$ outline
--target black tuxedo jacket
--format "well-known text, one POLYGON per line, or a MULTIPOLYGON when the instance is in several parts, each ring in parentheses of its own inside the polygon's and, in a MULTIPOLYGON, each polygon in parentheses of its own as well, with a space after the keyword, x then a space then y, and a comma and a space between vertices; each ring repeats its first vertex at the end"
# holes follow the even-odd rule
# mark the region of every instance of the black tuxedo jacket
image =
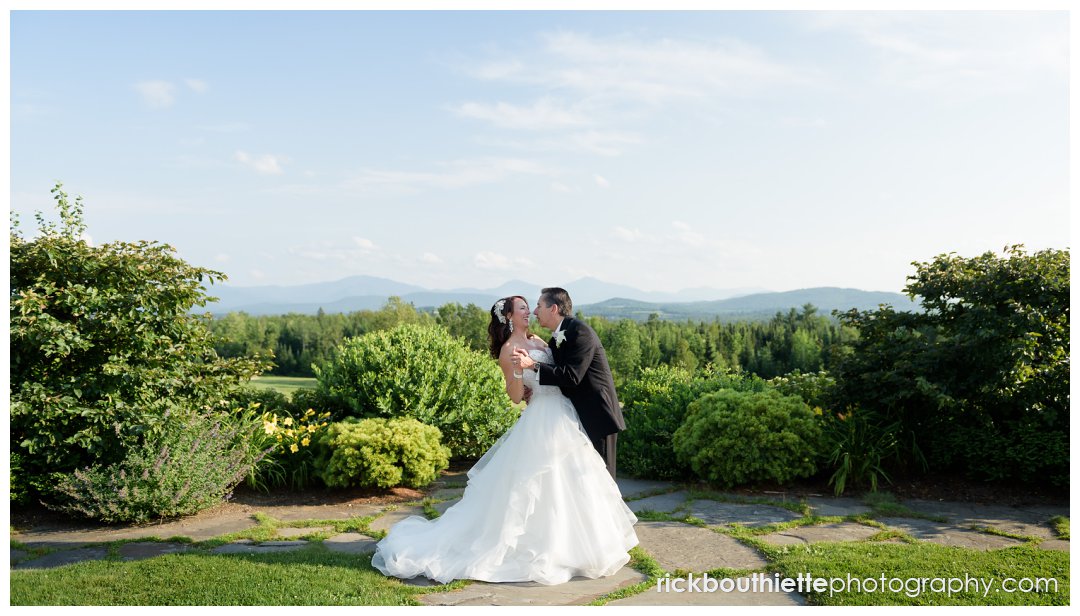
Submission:
POLYGON ((595 331, 585 323, 567 316, 562 323, 563 342, 559 345, 554 335, 549 343, 554 357, 554 365, 539 364, 539 382, 543 385, 557 385, 574 405, 584 428, 589 437, 594 440, 625 429, 625 425, 606 354, 595 331))

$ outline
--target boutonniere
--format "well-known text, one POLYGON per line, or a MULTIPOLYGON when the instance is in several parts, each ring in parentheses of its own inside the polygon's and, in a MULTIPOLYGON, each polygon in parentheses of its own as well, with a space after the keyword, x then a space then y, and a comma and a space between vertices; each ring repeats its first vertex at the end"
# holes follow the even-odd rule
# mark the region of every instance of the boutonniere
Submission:
POLYGON ((555 335, 555 344, 556 348, 560 347, 565 340, 566 339, 566 335, 565 331, 559 330, 555 335))

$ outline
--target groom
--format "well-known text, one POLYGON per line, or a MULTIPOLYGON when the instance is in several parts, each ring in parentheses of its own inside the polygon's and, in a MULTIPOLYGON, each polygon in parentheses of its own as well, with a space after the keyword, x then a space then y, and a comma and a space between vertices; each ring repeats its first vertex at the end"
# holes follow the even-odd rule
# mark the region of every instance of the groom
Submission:
POLYGON ((605 351, 594 330, 585 323, 571 317, 573 305, 568 294, 562 287, 543 288, 534 312, 540 325, 554 333, 548 346, 552 349, 555 365, 538 364, 529 357, 527 350, 518 348, 515 352, 516 363, 524 369, 538 369, 540 385, 557 385, 572 402, 578 414, 583 427, 598 452, 605 461, 613 479, 616 469, 616 440, 618 431, 626 429, 605 351))

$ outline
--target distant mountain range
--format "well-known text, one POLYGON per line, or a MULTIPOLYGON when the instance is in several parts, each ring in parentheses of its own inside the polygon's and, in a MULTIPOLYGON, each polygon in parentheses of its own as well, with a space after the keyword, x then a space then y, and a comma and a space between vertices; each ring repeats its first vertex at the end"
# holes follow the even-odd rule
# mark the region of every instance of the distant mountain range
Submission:
MULTIPOLYGON (((665 319, 723 320, 769 318, 778 311, 784 312, 811 303, 825 315, 836 309, 874 309, 881 303, 889 303, 899 310, 914 310, 917 306, 902 294, 825 287, 783 292, 772 292, 759 288, 721 289, 702 287, 672 293, 648 292, 591 278, 584 278, 561 285, 570 292, 576 310, 588 315, 644 320, 654 313, 665 319)), ((290 286, 235 287, 224 285, 210 287, 209 294, 219 299, 204 309, 218 315, 241 311, 253 315, 269 315, 293 313, 315 314, 320 308, 329 313, 379 309, 390 296, 397 296, 420 309, 433 308, 452 302, 466 305, 471 303, 486 308, 499 298, 517 294, 535 301, 542 286, 515 279, 493 289, 460 288, 447 290, 432 290, 387 279, 368 276, 353 276, 342 280, 290 286)))

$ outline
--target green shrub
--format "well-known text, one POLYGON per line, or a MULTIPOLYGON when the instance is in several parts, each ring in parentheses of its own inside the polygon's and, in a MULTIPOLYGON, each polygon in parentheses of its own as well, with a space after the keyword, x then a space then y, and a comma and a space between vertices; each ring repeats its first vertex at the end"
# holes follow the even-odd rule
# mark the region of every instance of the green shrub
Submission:
POLYGON ((167 417, 162 430, 151 434, 144 443, 129 450, 120 463, 90 467, 65 476, 54 489, 57 500, 51 507, 67 513, 108 522, 139 522, 193 514, 217 504, 231 495, 231 489, 240 482, 259 459, 251 460, 244 446, 238 443, 251 426, 236 426, 199 416, 181 419, 167 417))
POLYGON ((222 273, 190 265, 176 256, 173 247, 150 241, 89 244, 81 238, 86 230, 80 198, 70 202, 58 183, 53 190, 60 224, 46 222, 44 215, 37 213, 37 233, 28 238, 22 235, 16 218, 10 230, 10 438, 13 451, 21 455, 22 485, 37 486, 52 472, 66 473, 90 466, 117 463, 150 432, 156 431, 166 413, 187 409, 206 409, 218 405, 228 392, 257 372, 258 360, 222 359, 216 355, 206 318, 192 312, 208 300, 204 286, 225 278, 222 273))
POLYGON ((688 478, 693 474, 689 466, 674 456, 673 436, 683 422, 689 405, 704 394, 724 389, 743 391, 761 391, 766 383, 755 376, 736 373, 717 373, 708 369, 694 373, 679 367, 662 365, 655 368, 646 368, 620 388, 619 395, 627 428, 619 434, 617 453, 619 471, 633 477, 668 480, 688 478))
POLYGON ((990 481, 1019 480, 1024 482, 1047 483, 1056 486, 1067 486, 1069 482, 1069 435, 1058 426, 1047 425, 1040 416, 1029 417, 993 424, 980 422, 974 425, 951 425, 949 429, 940 431, 930 440, 934 459, 942 465, 962 468, 969 477, 979 480, 990 481))
POLYGON ((257 388, 249 386, 237 389, 229 394, 228 401, 231 408, 246 408, 256 405, 260 412, 275 412, 279 413, 286 412, 292 409, 289 398, 280 392, 270 389, 257 388))
POLYGON ((375 487, 388 488, 400 485, 419 487, 429 484, 448 466, 450 449, 440 444, 440 431, 410 418, 389 419, 373 418, 359 421, 352 419, 332 424, 318 442, 323 452, 316 463, 321 477, 329 487, 375 487))
POLYGON ((503 376, 496 363, 484 354, 465 348, 464 343, 439 326, 402 325, 392 330, 375 332, 345 340, 327 365, 316 368, 319 391, 339 405, 362 417, 409 417, 438 428, 454 456, 479 457, 513 424, 518 416, 505 392, 503 376))
POLYGON ((836 379, 824 371, 803 373, 799 369, 788 374, 770 379, 767 383, 781 394, 791 396, 798 396, 810 406, 828 410, 835 407, 836 379))
POLYGON ((299 388, 290 393, 288 409, 294 417, 305 414, 310 408, 318 413, 329 412, 332 419, 340 420, 350 415, 349 409, 323 392, 310 388, 299 388))
POLYGON ((10 465, 9 470, 9 494, 10 502, 16 504, 25 504, 29 499, 29 492, 31 488, 27 483, 27 474, 23 471, 22 464, 22 459, 20 455, 14 451, 9 454, 10 465))
POLYGON ((814 414, 801 399, 782 395, 774 391, 746 392, 724 390, 706 395, 690 405, 686 419, 674 435, 674 448, 677 457, 703 479, 728 487, 735 485, 761 481, 785 482, 795 478, 811 476, 816 470, 816 459, 820 446, 821 430, 814 414))

